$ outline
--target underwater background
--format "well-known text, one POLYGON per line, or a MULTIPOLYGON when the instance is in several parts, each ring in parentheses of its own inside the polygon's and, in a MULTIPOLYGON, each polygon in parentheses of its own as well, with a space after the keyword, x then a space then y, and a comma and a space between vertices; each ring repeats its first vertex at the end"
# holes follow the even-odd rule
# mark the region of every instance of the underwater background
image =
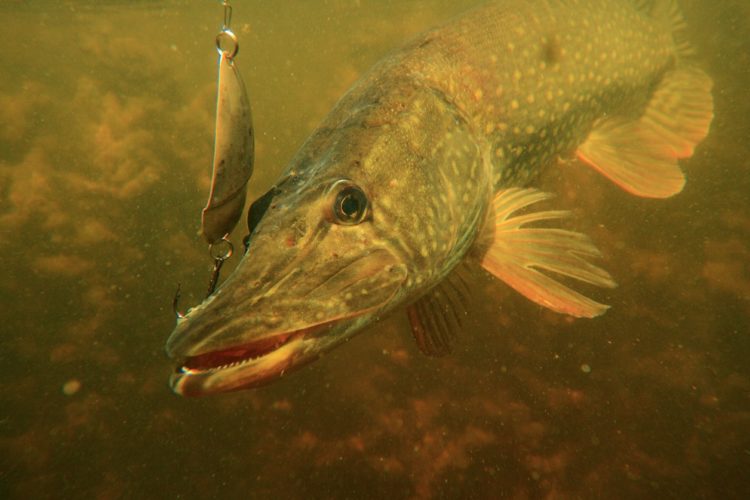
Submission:
MULTIPOLYGON (((683 193, 666 200, 639 199, 626 194, 589 169, 574 164, 554 171, 550 179, 561 205, 575 211, 574 228, 591 236, 620 287, 595 295, 613 308, 596 320, 573 320, 538 307, 477 270, 468 325, 452 356, 436 359, 420 354, 400 310, 316 362, 264 388, 197 399, 174 396, 166 384, 173 367, 163 349, 174 322, 171 301, 179 281, 185 306, 201 301, 212 266, 198 229, 209 182, 214 120, 216 61, 214 38, 223 20, 220 1, 101 1, 3 0, 0 4, 0 494, 0 498, 540 498, 750 498, 750 3, 746 0, 680 1, 701 65, 714 80, 715 117, 709 136, 683 165, 688 181, 683 193)), ((235 0, 232 25, 242 45, 237 60, 250 95, 256 131, 256 170, 249 187, 250 201, 266 191, 307 136, 358 75, 410 37, 482 2, 445 0, 330 0, 269 2, 235 0)), ((240 226, 232 237, 238 249, 245 229, 240 226)))

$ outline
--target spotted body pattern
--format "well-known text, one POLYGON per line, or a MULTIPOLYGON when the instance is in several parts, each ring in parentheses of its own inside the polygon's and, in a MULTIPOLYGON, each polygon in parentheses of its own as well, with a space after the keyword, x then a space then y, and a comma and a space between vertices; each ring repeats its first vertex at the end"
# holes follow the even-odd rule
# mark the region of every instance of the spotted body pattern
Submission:
POLYGON ((658 79, 675 62, 675 48, 671 34, 664 25, 626 1, 599 0, 539 1, 505 2, 482 9, 444 30, 427 36, 439 41, 438 51, 444 53, 447 47, 452 47, 456 57, 446 66, 442 61, 426 72, 433 85, 437 84, 471 122, 478 142, 488 149, 496 189, 506 185, 524 185, 557 155, 569 156, 588 134, 596 120, 608 115, 636 116, 641 113, 658 79))
POLYGON ((626 0, 534 0, 497 2, 477 9, 455 22, 424 34, 378 65, 343 98, 294 162, 301 186, 307 177, 318 175, 315 167, 305 171, 321 150, 335 141, 341 157, 358 152, 380 151, 346 166, 342 175, 363 176, 373 185, 390 187, 375 197, 375 216, 399 222, 388 226, 386 237, 403 249, 405 260, 414 264, 412 276, 416 286, 426 282, 428 287, 448 273, 465 252, 481 226, 490 196, 503 187, 529 185, 557 156, 571 156, 599 118, 608 115, 640 115, 658 79, 675 61, 675 47, 668 29, 626 0), (400 142, 398 148, 357 143, 369 139, 386 143, 400 142), (383 128, 383 133, 370 137, 361 133, 362 128, 383 128))

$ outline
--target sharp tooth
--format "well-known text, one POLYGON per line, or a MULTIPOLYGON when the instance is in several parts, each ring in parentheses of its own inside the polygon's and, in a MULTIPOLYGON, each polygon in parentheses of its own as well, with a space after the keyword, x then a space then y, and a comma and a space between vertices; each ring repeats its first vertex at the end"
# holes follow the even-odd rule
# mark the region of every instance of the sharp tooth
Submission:
POLYGON ((180 369, 185 375, 195 375, 209 373, 214 373, 223 370, 225 370, 244 365, 261 358, 267 355, 285 345, 291 337, 290 335, 283 335, 277 339, 272 348, 269 352, 257 354, 249 354, 246 358, 237 360, 213 367, 199 368, 189 368, 185 366, 181 366, 180 369))

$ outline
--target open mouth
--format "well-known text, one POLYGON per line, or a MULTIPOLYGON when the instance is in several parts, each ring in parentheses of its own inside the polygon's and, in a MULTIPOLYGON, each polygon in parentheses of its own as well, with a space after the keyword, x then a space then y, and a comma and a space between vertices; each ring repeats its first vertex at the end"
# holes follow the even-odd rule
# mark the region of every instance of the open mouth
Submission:
POLYGON ((290 332, 282 333, 256 340, 247 343, 188 357, 176 369, 176 373, 190 375, 206 374, 237 367, 260 359, 276 351, 295 340, 313 335, 329 328, 333 324, 329 322, 290 332))
POLYGON ((184 396, 200 396, 213 393, 232 391, 264 385, 313 360, 318 353, 316 339, 327 332, 335 322, 326 322, 300 329, 274 334, 248 342, 183 358, 170 378, 170 385, 173 391, 184 396))
POLYGON ((281 334, 226 349, 218 350, 187 358, 182 365, 177 367, 177 372, 191 374, 196 374, 206 372, 211 372, 234 367, 257 359, 278 349, 295 338, 304 336, 304 331, 281 334))

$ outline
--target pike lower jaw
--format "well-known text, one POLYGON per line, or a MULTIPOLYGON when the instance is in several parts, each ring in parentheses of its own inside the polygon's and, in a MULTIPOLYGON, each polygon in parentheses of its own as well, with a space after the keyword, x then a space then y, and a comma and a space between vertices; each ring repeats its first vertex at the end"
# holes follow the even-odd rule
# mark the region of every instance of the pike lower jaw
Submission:
POLYGON ((213 351, 199 355, 187 357, 182 365, 176 369, 177 373, 195 374, 215 372, 246 364, 251 361, 258 359, 276 350, 290 341, 304 336, 305 330, 302 331, 276 335, 271 337, 225 349, 213 351))
POLYGON ((184 396, 200 396, 208 394, 240 390, 263 385, 277 379, 288 371, 302 366, 316 357, 306 354, 306 346, 316 342, 318 334, 328 331, 333 323, 324 323, 290 332, 281 333, 246 343, 187 357, 177 366, 170 380, 170 385, 175 392, 184 396))

